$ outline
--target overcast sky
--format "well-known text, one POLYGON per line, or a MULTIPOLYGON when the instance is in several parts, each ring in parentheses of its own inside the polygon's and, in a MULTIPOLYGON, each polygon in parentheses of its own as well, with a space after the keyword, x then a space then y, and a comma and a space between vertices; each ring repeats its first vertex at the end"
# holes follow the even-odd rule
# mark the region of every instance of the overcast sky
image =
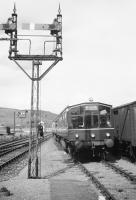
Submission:
MULTIPOLYGON (((59 62, 46 76, 40 83, 41 89, 40 101, 41 109, 57 113, 61 112, 65 106, 87 101, 91 98, 95 101, 106 103, 115 106, 131 102, 136 100, 136 14, 136 0, 60 0, 40 0, 36 1, 30 0, 16 0, 16 4, 19 24, 24 22, 47 23, 51 23, 56 16, 58 8, 60 2, 63 20, 63 61, 59 62)), ((2 41, 0 45, 0 107, 6 107, 22 109, 30 109, 31 86, 31 82, 21 70, 11 61, 8 58, 9 43, 2 41)), ((5 23, 12 13, 14 1, 12 0, 0 0, 0 23, 5 23)), ((30 61, 26 68, 31 72, 32 64, 30 61)), ((47 63, 43 62, 42 68, 47 67, 47 63)), ((0 37, 3 37, 3 31, 0 31, 0 37)), ((25 62, 20 63, 25 67, 25 62)))

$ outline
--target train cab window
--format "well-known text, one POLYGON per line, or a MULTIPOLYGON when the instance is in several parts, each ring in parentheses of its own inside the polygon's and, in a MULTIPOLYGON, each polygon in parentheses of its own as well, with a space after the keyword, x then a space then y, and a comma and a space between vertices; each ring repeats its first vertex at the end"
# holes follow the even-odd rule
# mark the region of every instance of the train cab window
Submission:
POLYGON ((85 128, 91 128, 91 115, 86 115, 85 118, 85 128))
POLYGON ((98 126, 98 115, 92 115, 94 114, 90 115, 85 115, 85 121, 84 119, 85 127, 86 128, 97 128, 98 126))
POLYGON ((78 107, 74 108, 72 108, 70 112, 72 116, 73 115, 80 115, 80 108, 78 107))
POLYGON ((94 128, 97 128, 98 126, 98 115, 93 115, 93 119, 92 124, 94 128))
POLYGON ((104 115, 105 114, 110 114, 111 109, 110 108, 110 107, 103 106, 99 106, 99 108, 100 114, 104 115))
POLYGON ((106 127, 108 127, 107 121, 107 117, 103 115, 100 115, 100 126, 101 128, 106 127))
POLYGON ((71 128, 78 129, 79 129, 83 128, 84 124, 83 126, 83 116, 72 116, 71 120, 71 124, 72 124, 71 128))
POLYGON ((111 127, 110 116, 111 109, 108 107, 104 106, 100 106, 100 127, 103 128, 107 128, 111 127))
POLYGON ((76 107, 72 108, 69 112, 69 114, 73 116, 77 115, 80 116, 78 115, 83 115, 84 113, 84 107, 82 106, 78 107, 76 107))

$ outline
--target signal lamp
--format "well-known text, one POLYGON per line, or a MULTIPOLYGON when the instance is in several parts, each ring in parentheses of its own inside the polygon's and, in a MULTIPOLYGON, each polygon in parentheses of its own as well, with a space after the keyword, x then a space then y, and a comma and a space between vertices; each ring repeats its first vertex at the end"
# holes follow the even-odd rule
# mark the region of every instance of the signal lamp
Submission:
POLYGON ((43 126, 39 124, 38 127, 38 132, 41 137, 43 137, 43 126))

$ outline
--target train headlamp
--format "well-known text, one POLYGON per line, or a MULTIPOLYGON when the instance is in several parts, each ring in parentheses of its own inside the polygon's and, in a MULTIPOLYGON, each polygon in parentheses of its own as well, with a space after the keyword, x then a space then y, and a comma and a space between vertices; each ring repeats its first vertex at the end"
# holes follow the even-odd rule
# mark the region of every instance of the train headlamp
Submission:
POLYGON ((95 138, 95 134, 93 133, 91 133, 91 138, 95 138))
POLYGON ((78 133, 77 135, 76 133, 75 138, 78 139, 79 137, 78 133))
POLYGON ((106 137, 109 138, 110 138, 110 133, 106 133, 106 137))

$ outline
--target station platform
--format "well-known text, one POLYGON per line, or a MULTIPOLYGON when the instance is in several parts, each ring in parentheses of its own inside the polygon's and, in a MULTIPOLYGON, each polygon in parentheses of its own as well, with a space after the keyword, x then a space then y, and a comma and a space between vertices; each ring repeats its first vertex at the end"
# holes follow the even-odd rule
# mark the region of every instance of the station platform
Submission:
POLYGON ((100 195, 98 191, 94 186, 88 179, 78 168, 71 160, 70 156, 63 151, 56 143, 53 138, 51 138, 43 144, 42 143, 41 150, 41 179, 27 179, 27 166, 19 173, 19 175, 6 181, 0 182, 0 187, 6 187, 10 191, 11 195, 7 196, 0 197, 0 199, 5 200, 84 200, 82 199, 89 200, 98 200, 100 195))

